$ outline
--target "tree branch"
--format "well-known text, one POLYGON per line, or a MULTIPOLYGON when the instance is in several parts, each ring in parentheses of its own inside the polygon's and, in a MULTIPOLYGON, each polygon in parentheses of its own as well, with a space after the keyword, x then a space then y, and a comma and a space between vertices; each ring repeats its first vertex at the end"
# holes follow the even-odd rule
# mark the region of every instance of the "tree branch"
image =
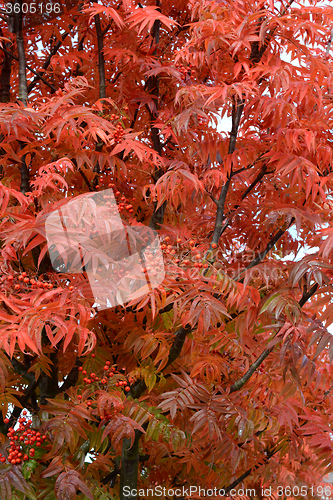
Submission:
MULTIPOLYGON (((26 162, 26 154, 24 154, 21 159, 20 175, 21 177, 20 191, 25 194, 26 192, 30 192, 31 190, 30 185, 30 181, 29 177, 30 177, 29 173, 29 169, 26 162)), ((19 141, 20 149, 22 150, 25 146, 23 142, 19 141)))
MULTIPOLYGON (((191 331, 191 327, 187 324, 186 327, 182 327, 177 330, 175 334, 175 339, 170 349, 167 363, 164 368, 164 370, 176 360, 180 355, 187 336, 191 331)), ((131 388, 130 395, 135 399, 139 398, 144 392, 147 388, 146 384, 145 384, 144 380, 140 380, 131 388)))
POLYGON ((240 272, 234 279, 235 279, 235 281, 243 282, 244 278, 240 277, 249 269, 259 264, 265 257, 274 246, 277 242, 285 233, 291 226, 294 223, 295 219, 293 216, 288 226, 284 230, 280 229, 277 232, 268 243, 266 247, 262 252, 257 255, 257 257, 252 260, 245 269, 240 272))
MULTIPOLYGON (((265 349, 244 375, 230 387, 230 393, 236 392, 242 388, 247 382, 251 377, 256 370, 272 351, 274 347, 273 345, 270 349, 265 349)), ((318 287, 318 283, 315 283, 308 292, 303 293, 303 295, 299 302, 301 309, 307 301, 314 295, 318 287)), ((273 338, 275 338, 279 332, 281 328, 276 332, 273 338)))
MULTIPOLYGON (((211 245, 216 244, 217 246, 222 232, 224 216, 224 211, 226 199, 232 175, 233 175, 231 166, 231 171, 226 182, 221 190, 219 199, 217 203, 217 207, 216 216, 213 234, 211 242, 211 245)), ((232 118, 232 128, 230 134, 229 143, 228 154, 231 154, 235 151, 236 147, 237 136, 241 118, 244 107, 244 99, 243 101, 239 97, 233 105, 232 118)))
POLYGON ((26 69, 26 58, 25 54, 24 41, 22 31, 22 0, 15 0, 13 10, 16 11, 15 7, 18 6, 18 13, 14 13, 14 30, 16 37, 17 49, 18 53, 19 71, 19 99, 26 108, 27 104, 28 94, 27 88, 26 69))
MULTIPOLYGON (((147 108, 150 115, 151 129, 151 135, 154 149, 160 156, 162 152, 162 146, 159 135, 159 129, 155 127, 154 122, 156 122, 158 115, 159 82, 159 76, 155 75, 149 77, 146 84, 147 91, 153 95, 155 106, 152 111, 148 106, 147 108)), ((160 226, 163 222, 166 205, 166 201, 157 209, 157 202, 154 202, 154 210, 149 223, 149 227, 155 230, 159 229, 160 226)), ((156 57, 156 49, 159 43, 160 29, 160 21, 158 18, 154 23, 152 30, 152 44, 155 44, 154 54, 156 57)), ((163 174, 162 168, 156 166, 152 176, 155 184, 163 174)), ((155 2, 160 12, 160 1, 158 0, 155 2)))
MULTIPOLYGON (((0 80, 0 102, 6 103, 10 101, 10 83, 11 75, 12 59, 8 56, 6 47, 10 45, 7 43, 3 43, 3 47, 4 51, 4 59, 2 65, 0 80)), ((0 36, 3 36, 2 30, 0 30, 0 36)))
MULTIPOLYGON (((25 66, 29 71, 38 76, 38 78, 50 88, 54 91, 58 90, 57 89, 41 75, 36 71, 29 65, 26 63, 25 62, 25 66)), ((1 46, 0 45, 0 49, 7 55, 11 58, 17 61, 19 61, 19 58, 14 55, 13 53, 1 46)), ((29 86, 27 89, 27 96, 29 92, 29 86)))
POLYGON ((229 485, 223 488, 224 492, 224 495, 227 496, 231 490, 235 488, 238 484, 242 483, 252 472, 268 462, 269 459, 274 455, 281 449, 283 444, 280 444, 270 452, 268 454, 262 463, 251 468, 250 468, 243 474, 232 483, 229 485))
POLYGON ((12 365, 15 372, 20 375, 29 383, 30 383, 35 380, 35 376, 31 373, 28 373, 24 366, 15 358, 10 358, 10 356, 6 354, 5 353, 6 356, 10 361, 12 365))
POLYGON ((104 49, 104 36, 102 32, 100 18, 99 14, 94 16, 95 23, 97 39, 98 49, 98 60, 99 82, 99 95, 100 99, 105 98, 106 96, 106 87, 105 72, 104 49))
MULTIPOLYGON (((74 25, 70 25, 68 29, 70 30, 62 35, 62 40, 58 41, 53 47, 50 52, 42 67, 45 71, 47 69, 50 63, 52 58, 57 52, 66 38, 69 34, 72 29, 73 29, 74 25)), ((29 84, 28 89, 28 94, 32 91, 36 84, 37 84, 38 80, 42 80, 42 76, 41 73, 37 73, 36 76, 33 81, 29 84)), ((77 18, 72 19, 76 21, 77 18)))

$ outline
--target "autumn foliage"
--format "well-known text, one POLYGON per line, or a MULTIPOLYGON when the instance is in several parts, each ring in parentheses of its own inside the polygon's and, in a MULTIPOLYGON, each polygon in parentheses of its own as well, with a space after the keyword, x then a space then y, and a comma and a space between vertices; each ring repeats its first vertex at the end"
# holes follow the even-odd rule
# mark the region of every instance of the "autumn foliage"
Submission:
POLYGON ((332 470, 333 444, 331 431, 333 342, 329 327, 333 322, 332 288, 333 278, 332 64, 333 10, 314 0, 177 0, 171 1, 103 0, 99 3, 60 3, 61 11, 31 15, 31 2, 12 1, 2 7, 0 21, 0 221, 1 227, 0 280, 0 496, 2 500, 137 499, 136 489, 197 486, 221 490, 226 498, 233 489, 255 488, 255 498, 264 498, 263 488, 272 487, 271 498, 323 498, 323 477, 332 470), (158 232, 164 259, 165 278, 160 285, 127 304, 99 311, 92 299, 87 273, 53 269, 44 229, 48 215, 84 194, 112 189, 120 215, 129 227, 148 227, 158 232))

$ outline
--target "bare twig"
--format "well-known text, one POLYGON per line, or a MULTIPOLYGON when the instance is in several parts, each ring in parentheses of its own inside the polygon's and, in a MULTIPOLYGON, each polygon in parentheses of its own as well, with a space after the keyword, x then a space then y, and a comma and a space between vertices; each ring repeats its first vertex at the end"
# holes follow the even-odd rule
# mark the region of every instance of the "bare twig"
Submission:
MULTIPOLYGON (((26 63, 25 62, 25 67, 31 72, 36 75, 37 75, 38 79, 39 79, 44 83, 50 88, 54 91, 58 90, 40 74, 36 71, 29 65, 26 63)), ((17 57, 11 52, 4 48, 5 47, 0 46, 0 49, 11 58, 17 61, 19 61, 19 58, 17 57)), ((27 96, 30 91, 29 90, 31 83, 27 89, 27 96)))
MULTIPOLYGON (((270 349, 265 349, 244 375, 230 387, 230 393, 235 392, 241 389, 248 381, 256 370, 273 350, 274 346, 273 345, 270 349)), ((299 307, 303 307, 304 305, 315 293, 317 290, 319 284, 315 283, 308 292, 305 292, 299 302, 299 307)), ((274 339, 279 332, 280 328, 273 337, 274 339)))

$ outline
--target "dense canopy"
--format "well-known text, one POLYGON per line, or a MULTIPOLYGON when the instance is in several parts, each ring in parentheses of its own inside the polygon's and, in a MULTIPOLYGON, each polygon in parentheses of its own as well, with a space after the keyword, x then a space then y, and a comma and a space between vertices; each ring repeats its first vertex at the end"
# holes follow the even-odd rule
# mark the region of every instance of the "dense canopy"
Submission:
MULTIPOLYGON (((333 493, 323 477, 332 470, 333 444, 331 435, 333 342, 329 328, 333 320, 332 287, 333 281, 332 62, 333 9, 322 2, 258 0, 103 0, 99 3, 13 1, 3 5, 0 14, 0 221, 1 225, 0 282, 0 496, 2 500, 40 500, 168 498, 240 497, 255 498, 322 498, 333 493), (49 215, 90 193, 93 200, 98 192, 131 231, 154 230, 158 235, 164 262, 150 261, 153 273, 163 278, 142 295, 111 307, 97 308, 86 262, 81 269, 55 266, 44 227, 49 215)), ((103 260, 91 252, 89 259, 98 267, 103 260)), ((53 247, 64 256, 61 238, 53 247)), ((98 239, 104 236, 87 223, 98 239)))

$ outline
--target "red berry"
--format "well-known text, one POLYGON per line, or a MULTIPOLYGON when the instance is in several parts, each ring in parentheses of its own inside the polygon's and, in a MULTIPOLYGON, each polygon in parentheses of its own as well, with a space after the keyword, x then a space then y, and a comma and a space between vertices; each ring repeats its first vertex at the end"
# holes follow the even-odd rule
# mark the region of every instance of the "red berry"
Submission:
POLYGON ((77 399, 81 400, 82 399, 82 395, 79 395, 78 394, 77 399))
POLYGON ((97 356, 93 353, 92 355, 91 353, 91 357, 94 358, 97 356))
POLYGON ((125 389, 126 392, 130 391, 130 387, 128 386, 126 386, 125 389))
POLYGON ((78 371, 83 371, 83 369, 81 365, 78 369, 78 371))
POLYGON ((216 249, 217 248, 217 244, 215 243, 213 243, 212 246, 213 249, 216 249))

